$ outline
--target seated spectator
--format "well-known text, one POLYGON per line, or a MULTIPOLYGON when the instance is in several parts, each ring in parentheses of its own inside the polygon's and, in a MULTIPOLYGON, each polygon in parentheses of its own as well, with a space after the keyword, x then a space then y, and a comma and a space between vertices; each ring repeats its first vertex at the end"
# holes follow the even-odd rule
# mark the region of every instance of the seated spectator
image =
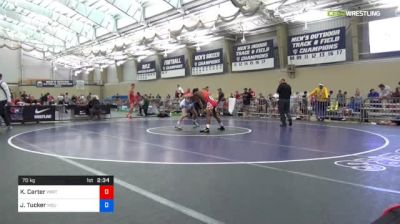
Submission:
POLYGON ((386 99, 390 98, 391 94, 390 87, 387 85, 381 84, 378 86, 380 90, 379 93, 379 99, 386 99))
POLYGON ((397 87, 393 93, 392 92, 393 103, 400 103, 400 87, 397 87))

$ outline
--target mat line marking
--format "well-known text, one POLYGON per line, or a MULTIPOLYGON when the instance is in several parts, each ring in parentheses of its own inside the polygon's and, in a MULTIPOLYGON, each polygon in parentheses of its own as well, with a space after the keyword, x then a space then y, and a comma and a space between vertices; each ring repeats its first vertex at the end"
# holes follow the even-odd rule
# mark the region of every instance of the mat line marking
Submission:
MULTIPOLYGON (((375 135, 384 139, 385 143, 381 146, 377 148, 357 153, 341 155, 340 156, 322 157, 306 159, 283 160, 277 161, 253 161, 247 162, 231 160, 230 158, 228 161, 230 162, 200 162, 196 163, 190 162, 165 162, 143 161, 131 161, 121 160, 101 159, 87 158, 83 157, 65 156, 48 153, 37 152, 19 147, 12 143, 12 139, 20 135, 28 133, 58 127, 53 127, 28 131, 20 133, 10 137, 8 141, 8 144, 15 148, 19 149, 23 151, 45 155, 49 156, 53 156, 74 159, 82 160, 99 161, 111 162, 126 163, 154 164, 185 165, 204 165, 243 164, 262 164, 281 163, 296 162, 315 161, 322 160, 335 159, 347 157, 356 156, 369 153, 383 149, 389 145, 389 140, 384 136, 377 133, 372 132, 359 129, 345 127, 335 126, 330 126, 333 127, 354 130, 375 135), (236 161, 232 163, 231 161, 236 161)), ((200 153, 202 156, 213 157, 222 160, 226 160, 224 157, 219 157, 206 154, 200 153)), ((102 134, 102 135, 114 138, 119 138, 119 137, 111 135, 102 134)), ((178 149, 175 147, 171 147, 176 149, 174 150, 190 152, 186 150, 178 149)), ((326 125, 313 124, 309 124, 316 126, 324 126, 326 125)), ((74 128, 72 127, 77 125, 73 125, 68 127, 74 128)), ((256 121, 254 120, 247 120, 250 121, 256 121)), ((147 144, 153 144, 152 142, 147 144)), ((134 141, 139 141, 138 139, 134 141)), ((139 142, 146 143, 141 141, 139 142)), ((163 148, 166 146, 162 146, 163 148)))
MULTIPOLYGON (((175 210, 181 213, 204 223, 211 224, 224 224, 224 222, 215 219, 204 214, 184 206, 180 204, 153 193, 137 186, 129 183, 123 180, 118 178, 114 178, 114 182, 119 185, 131 191, 143 196, 156 202, 160 204, 175 210)), ((69 159, 61 157, 56 157, 59 159, 74 166, 96 175, 106 176, 109 175, 101 171, 69 159)), ((25 143, 41 150, 41 147, 35 144, 30 143, 25 141, 25 143)))
MULTIPOLYGON (((224 126, 227 128, 232 127, 234 128, 246 130, 245 132, 225 134, 199 134, 195 135, 189 134, 188 135, 184 134, 180 134, 178 133, 174 134, 170 134, 158 133, 153 131, 154 129, 165 128, 174 128, 174 126, 160 126, 158 127, 149 128, 145 131, 148 133, 164 136, 169 136, 186 137, 184 136, 191 137, 210 137, 229 136, 234 136, 247 134, 252 132, 252 130, 248 128, 232 126, 224 126)), ((176 133, 171 131, 170 131, 170 133, 176 133)), ((219 132, 223 133, 220 131, 219 131, 219 132)))
MULTIPOLYGON (((319 180, 324 181, 341 184, 355 187, 382 192, 400 194, 400 190, 396 190, 366 185, 351 182, 330 178, 326 177, 312 174, 303 172, 294 171, 263 165, 251 163, 246 163, 242 165, 247 165, 253 167, 261 168, 281 172, 292 174, 319 180)), ((64 157, 58 156, 52 156, 65 161, 70 161, 79 164, 81 163, 76 162, 64 157)), ((27 142, 26 143, 26 144, 31 145, 35 147, 40 149, 40 147, 34 144, 27 142)), ((84 167, 86 165, 80 164, 84 167)))

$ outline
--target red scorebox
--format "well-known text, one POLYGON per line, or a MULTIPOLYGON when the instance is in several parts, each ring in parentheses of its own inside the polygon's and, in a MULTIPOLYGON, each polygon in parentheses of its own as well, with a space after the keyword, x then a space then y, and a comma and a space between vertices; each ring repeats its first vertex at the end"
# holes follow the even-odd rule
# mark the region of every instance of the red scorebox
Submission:
POLYGON ((114 198, 114 187, 110 185, 111 186, 102 186, 104 185, 100 186, 100 200, 113 200, 114 198))

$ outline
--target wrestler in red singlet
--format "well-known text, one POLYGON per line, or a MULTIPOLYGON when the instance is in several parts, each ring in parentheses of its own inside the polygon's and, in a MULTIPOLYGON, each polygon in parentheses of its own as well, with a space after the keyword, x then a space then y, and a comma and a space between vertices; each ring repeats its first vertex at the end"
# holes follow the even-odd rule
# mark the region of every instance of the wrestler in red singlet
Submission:
POLYGON ((217 121, 220 126, 220 127, 217 129, 221 131, 225 130, 224 125, 223 127, 222 121, 219 115, 218 109, 217 108, 218 102, 211 97, 207 89, 205 87, 203 90, 198 93, 200 100, 207 104, 202 106, 205 107, 206 111, 206 128, 200 131, 203 133, 207 133, 211 132, 209 131, 211 120, 211 116, 213 116, 217 121))
POLYGON ((128 95, 129 99, 130 107, 129 111, 127 115, 127 116, 130 120, 132 118, 132 114, 134 110, 136 96, 135 93, 135 84, 133 84, 135 83, 131 84, 131 88, 128 95))

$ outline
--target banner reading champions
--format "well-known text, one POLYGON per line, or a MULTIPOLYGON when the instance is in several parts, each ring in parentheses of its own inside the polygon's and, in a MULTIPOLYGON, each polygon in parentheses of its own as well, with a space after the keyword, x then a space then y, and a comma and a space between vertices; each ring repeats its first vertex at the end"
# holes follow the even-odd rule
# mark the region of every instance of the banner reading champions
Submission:
POLYGON ((211 51, 196 52, 193 56, 192 75, 203 75, 210 74, 223 73, 223 49, 221 48, 222 49, 209 50, 211 51))
POLYGON ((137 80, 153 80, 157 78, 156 75, 156 65, 155 61, 151 61, 147 62, 142 62, 138 64, 137 75, 137 80))
POLYGON ((288 42, 288 64, 301 65, 317 64, 344 61, 346 60, 345 35, 345 27, 341 27, 332 29, 311 33, 301 34, 303 35, 290 36, 288 42))
POLYGON ((74 85, 74 81, 72 80, 41 80, 36 82, 36 87, 41 88, 54 88, 69 87, 73 87, 74 85))
POLYGON ((232 64, 232 71, 240 71, 257 70, 269 68, 274 68, 273 45, 273 39, 265 41, 234 46, 234 56, 232 64))
POLYGON ((162 59, 161 66, 161 78, 184 77, 182 76, 185 76, 185 59, 184 55, 182 55, 180 56, 162 59))

